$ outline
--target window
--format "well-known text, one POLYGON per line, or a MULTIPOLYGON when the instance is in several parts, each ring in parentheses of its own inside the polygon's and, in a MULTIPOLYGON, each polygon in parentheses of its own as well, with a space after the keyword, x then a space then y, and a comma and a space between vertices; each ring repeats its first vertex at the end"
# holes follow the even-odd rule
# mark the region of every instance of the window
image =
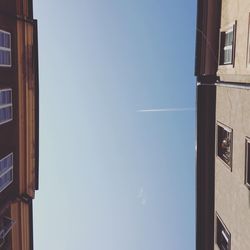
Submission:
POLYGON ((217 124, 217 153, 218 157, 222 160, 232 169, 232 147, 233 133, 231 128, 226 127, 226 126, 221 124, 217 124))
POLYGON ((223 32, 221 32, 220 41, 221 45, 220 46, 220 65, 222 65, 233 64, 234 62, 235 43, 236 35, 236 24, 229 29, 223 32))
POLYGON ((8 155, 7 156, 0 160, 0 192, 1 192, 8 186, 12 183, 13 179, 13 153, 12 153, 8 155))
POLYGON ((0 124, 2 124, 8 122, 12 120, 13 113, 12 110, 12 90, 10 89, 2 89, 4 90, 0 90, 0 124))
POLYGON ((2 247, 5 243, 5 239, 8 233, 9 233, 13 226, 15 222, 16 221, 11 220, 9 217, 5 216, 0 219, 0 247, 2 247))
POLYGON ((225 226, 221 219, 220 219, 218 215, 217 214, 216 223, 217 228, 216 235, 216 242, 220 250, 230 250, 231 246, 231 236, 228 230, 225 226))
POLYGON ((0 31, 0 66, 5 67, 10 67, 11 65, 11 34, 8 32, 1 30, 0 31))
POLYGON ((245 183, 249 189, 250 187, 250 138, 246 138, 245 154, 245 183))

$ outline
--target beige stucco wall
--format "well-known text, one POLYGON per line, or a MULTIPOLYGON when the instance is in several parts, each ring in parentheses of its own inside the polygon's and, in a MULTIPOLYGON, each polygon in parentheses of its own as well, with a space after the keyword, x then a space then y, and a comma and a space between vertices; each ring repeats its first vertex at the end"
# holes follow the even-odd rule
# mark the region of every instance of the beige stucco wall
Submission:
MULTIPOLYGON (((245 169, 245 140, 246 136, 250 137, 250 90, 246 89, 240 89, 217 86, 217 93, 216 121, 220 122, 233 129, 233 149, 232 172, 221 159, 216 156, 215 163, 215 220, 217 212, 231 233, 231 250, 250 250, 250 192, 244 183, 245 169)), ((218 250, 216 243, 214 248, 218 250)))
POLYGON ((250 65, 247 61, 249 38, 248 39, 249 24, 250 2, 249 0, 222 0, 221 28, 221 31, 225 31, 231 27, 237 20, 236 43, 235 60, 234 65, 220 65, 218 69, 217 74, 222 81, 245 82, 250 83, 250 65))

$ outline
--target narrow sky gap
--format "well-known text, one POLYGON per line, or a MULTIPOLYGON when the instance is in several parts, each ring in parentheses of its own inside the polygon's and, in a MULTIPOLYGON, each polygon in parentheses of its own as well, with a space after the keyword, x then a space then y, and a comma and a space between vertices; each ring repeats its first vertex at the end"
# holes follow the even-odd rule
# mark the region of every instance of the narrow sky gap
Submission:
POLYGON ((58 12, 58 1, 34 1, 35 16, 39 23, 40 111, 40 188, 34 203, 34 250, 41 250, 100 250, 195 250, 195 244, 195 130, 194 125, 195 103, 195 79, 193 75, 196 8, 195 1, 113 0, 102 0, 66 1, 58 12), (179 30, 183 29, 184 22, 186 32, 180 34, 179 30), (48 221, 57 221, 48 226, 48 221))
POLYGON ((153 109, 142 109, 136 111, 138 112, 180 112, 191 111, 195 111, 195 108, 191 108, 191 107, 189 108, 169 108, 153 109))

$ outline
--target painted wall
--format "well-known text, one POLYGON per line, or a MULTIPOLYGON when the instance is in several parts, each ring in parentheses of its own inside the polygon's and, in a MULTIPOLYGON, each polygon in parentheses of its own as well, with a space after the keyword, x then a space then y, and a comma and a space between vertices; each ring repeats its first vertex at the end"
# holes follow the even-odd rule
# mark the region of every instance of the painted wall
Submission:
POLYGON ((234 65, 219 65, 218 72, 217 70, 217 75, 220 76, 220 80, 224 81, 243 82, 250 82, 250 66, 249 47, 249 22, 250 4, 250 0, 222 0, 221 28, 220 31, 227 31, 231 27, 237 22, 236 39, 236 43, 235 58, 234 65))
MULTIPOLYGON (((217 212, 227 227, 231 234, 231 250, 250 250, 250 192, 244 183, 245 169, 245 138, 250 136, 250 114, 249 110, 250 104, 250 90, 248 89, 231 88, 218 86, 217 91, 216 121, 224 124, 233 130, 233 147, 232 172, 217 155, 215 161, 215 223, 216 221, 216 212, 217 212)), ((215 243, 215 250, 219 249, 215 243)), ((216 222, 215 224, 215 237, 216 235, 216 222)))

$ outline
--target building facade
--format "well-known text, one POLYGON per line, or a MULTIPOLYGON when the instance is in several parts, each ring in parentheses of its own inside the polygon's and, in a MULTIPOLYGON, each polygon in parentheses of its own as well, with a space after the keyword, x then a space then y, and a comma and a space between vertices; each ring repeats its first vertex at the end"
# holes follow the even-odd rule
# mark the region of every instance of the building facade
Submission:
POLYGON ((1 0, 0 3, 0 249, 9 250, 33 250, 33 244, 32 200, 34 199, 35 192, 38 188, 38 102, 38 58, 37 35, 37 21, 33 19, 33 11, 32 0, 1 0))
POLYGON ((197 195, 196 210, 196 250, 250 250, 250 244, 250 0, 237 1, 229 0, 198 0, 196 47, 196 61, 195 72, 197 79, 197 176, 196 191, 197 195))

